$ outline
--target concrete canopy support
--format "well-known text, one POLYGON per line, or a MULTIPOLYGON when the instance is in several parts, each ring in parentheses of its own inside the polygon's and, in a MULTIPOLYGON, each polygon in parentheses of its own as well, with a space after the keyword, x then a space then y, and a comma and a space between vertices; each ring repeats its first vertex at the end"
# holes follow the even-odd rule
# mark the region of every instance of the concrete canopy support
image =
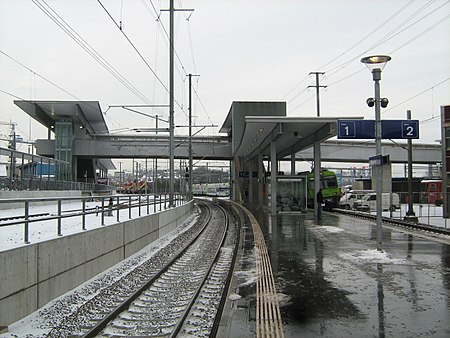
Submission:
POLYGON ((264 199, 263 188, 264 190, 263 183, 264 179, 263 164, 263 157, 261 153, 259 153, 258 156, 258 165, 257 163, 258 169, 258 208, 262 208, 264 203, 264 199))
POLYGON ((248 178, 249 182, 248 193, 248 201, 249 205, 253 205, 253 160, 251 160, 250 162, 249 160, 249 165, 248 174, 249 174, 248 178))
MULTIPOLYGON (((315 141, 314 144, 314 193, 313 197, 314 201, 314 215, 317 216, 318 214, 318 206, 316 198, 316 195, 320 189, 320 176, 321 162, 320 145, 320 141, 315 141)), ((309 184, 309 182, 306 183, 309 184)))
POLYGON ((236 156, 233 161, 233 200, 235 201, 242 202, 242 197, 243 195, 241 178, 239 176, 239 172, 241 169, 241 160, 240 158, 236 156))
POLYGON ((291 156, 291 171, 290 169, 291 175, 295 175, 295 153, 292 153, 291 156))
POLYGON ((276 207, 277 199, 276 201, 277 187, 277 150, 276 143, 273 139, 270 146, 271 168, 271 209, 270 211, 272 215, 276 214, 277 206, 276 207))

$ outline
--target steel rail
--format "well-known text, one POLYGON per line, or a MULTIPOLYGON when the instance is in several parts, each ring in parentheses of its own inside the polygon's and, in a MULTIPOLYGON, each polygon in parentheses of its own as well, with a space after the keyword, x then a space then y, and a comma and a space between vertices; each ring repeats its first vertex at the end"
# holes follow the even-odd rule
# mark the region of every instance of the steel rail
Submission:
MULTIPOLYGON (((405 221, 397 219, 393 219, 388 217, 382 217, 382 222, 388 224, 401 228, 413 230, 417 230, 424 231, 430 233, 450 236, 450 229, 433 226, 419 223, 419 224, 412 223, 405 221)), ((371 220, 376 220, 376 216, 363 212, 335 208, 331 211, 351 216, 371 220)))
POLYGON ((175 254, 171 260, 150 279, 133 293, 132 295, 118 305, 117 305, 115 309, 106 316, 87 332, 81 337, 90 338, 94 337, 98 334, 114 319, 121 313, 127 309, 131 304, 135 300, 146 290, 163 274, 182 256, 195 241, 199 238, 206 228, 210 221, 212 216, 211 208, 207 204, 201 203, 201 204, 208 212, 208 216, 203 225, 201 231, 195 236, 193 240, 175 254))
POLYGON ((235 216, 238 222, 236 244, 233 250, 233 256, 230 269, 226 278, 222 297, 221 298, 210 334, 210 337, 216 337, 219 329, 223 310, 225 306, 228 293, 231 285, 231 281, 233 276, 233 268, 235 265, 237 258, 237 254, 239 249, 240 237, 240 230, 245 222, 244 217, 242 214, 243 210, 238 208, 234 204, 228 203, 232 212, 235 216))
POLYGON ((220 205, 216 205, 223 213, 225 217, 225 226, 220 243, 217 249, 213 259, 210 264, 203 278, 203 280, 200 284, 191 300, 177 324, 172 332, 169 337, 174 338, 180 331, 184 323, 204 286, 210 275, 212 270, 218 259, 222 248, 225 242, 227 234, 229 227, 229 220, 228 215, 224 208, 220 205))

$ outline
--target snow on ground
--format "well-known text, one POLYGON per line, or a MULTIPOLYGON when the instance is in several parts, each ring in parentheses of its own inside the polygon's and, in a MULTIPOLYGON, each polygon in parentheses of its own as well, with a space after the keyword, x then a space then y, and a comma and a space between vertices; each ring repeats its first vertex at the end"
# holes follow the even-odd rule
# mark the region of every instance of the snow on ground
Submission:
MULTIPOLYGON (((0 251, 4 251, 26 245, 24 242, 24 230, 25 228, 23 223, 15 225, 3 225, 8 221, 0 221, 0 251)), ((40 242, 59 237, 57 231, 57 219, 52 220, 31 222, 29 224, 29 242, 32 243, 40 242)), ((117 211, 113 209, 112 216, 107 216, 105 211, 104 224, 101 224, 101 212, 86 215, 86 230, 90 230, 101 227, 117 223, 117 211)), ((65 236, 84 231, 82 228, 82 217, 78 213, 77 216, 64 218, 62 220, 62 235, 65 236)), ((49 213, 55 216, 57 213, 57 203, 43 206, 31 206, 28 214, 49 213)), ((62 205, 62 214, 75 213, 82 208, 81 202, 69 202, 62 205)), ((16 208, 14 209, 0 210, 0 219, 7 217, 24 215, 24 208, 16 208)), ((129 219, 129 208, 119 209, 120 215, 119 221, 124 221, 129 219)), ((101 201, 86 202, 86 209, 99 207, 101 211, 101 201)), ((132 218, 139 218, 139 209, 136 207, 132 209, 132 218)), ((141 206, 141 216, 147 215, 147 205, 141 206)), ((148 209, 150 214, 154 213, 154 208, 151 204, 148 209)), ((155 210, 159 213, 159 204, 155 210)), ((164 204, 161 208, 164 212, 164 204)), ((105 209, 106 211, 107 203, 105 203, 105 209)))
POLYGON ((292 297, 283 293, 277 293, 278 302, 280 307, 284 307, 290 305, 292 302, 292 297))
POLYGON ((357 251, 349 253, 345 253, 339 254, 339 258, 340 257, 345 260, 355 261, 355 262, 363 264, 377 264, 377 263, 381 264, 404 265, 411 265, 412 263, 404 259, 398 259, 394 258, 388 253, 384 251, 379 251, 376 249, 367 249, 369 250, 357 251))
POLYGON ((236 271, 234 272, 234 276, 239 279, 245 281, 238 285, 238 289, 239 288, 251 285, 256 283, 257 280, 256 271, 255 269, 250 269, 252 270, 236 271))
POLYGON ((344 231, 344 229, 338 227, 332 226, 317 226, 311 228, 312 231, 316 231, 332 233, 338 233, 344 231))
POLYGON ((238 294, 234 293, 233 293, 229 295, 228 298, 229 300, 234 301, 235 301, 242 298, 243 297, 238 294))

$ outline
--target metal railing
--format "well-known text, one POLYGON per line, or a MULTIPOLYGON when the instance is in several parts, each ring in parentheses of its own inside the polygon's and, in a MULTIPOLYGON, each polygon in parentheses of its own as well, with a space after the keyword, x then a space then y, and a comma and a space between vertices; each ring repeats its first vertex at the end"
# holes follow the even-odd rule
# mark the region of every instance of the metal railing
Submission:
MULTIPOLYGON (((116 223, 124 219, 124 213, 128 219, 133 219, 133 211, 137 209, 137 213, 134 217, 141 217, 144 211, 147 215, 169 209, 169 199, 167 194, 135 194, 133 195, 119 195, 76 197, 42 198, 28 198, 0 199, 0 204, 17 204, 23 203, 23 207, 0 211, 0 227, 5 227, 23 224, 23 241, 26 245, 30 243, 30 224, 37 222, 56 221, 56 236, 62 236, 63 221, 69 219, 79 218, 79 222, 80 230, 87 230, 87 216, 94 215, 98 220, 100 226, 105 226, 105 217, 116 217, 116 223), (11 215, 11 210, 17 211, 17 215, 11 215), (32 207, 39 210, 32 211, 32 207)), ((175 207, 179 206, 187 202, 185 196, 175 193, 174 200, 175 207)))
MULTIPOLYGON (((412 198, 412 211, 414 212, 414 216, 418 218, 419 223, 437 226, 446 228, 450 226, 450 220, 444 217, 443 204, 445 200, 445 194, 440 192, 414 192, 411 196, 406 192, 397 192, 399 193, 394 193, 381 203, 384 207, 383 216, 395 219, 404 219, 410 210, 409 203, 410 198, 412 198), (390 208, 391 205, 395 205, 397 208, 390 208), (393 196, 394 194, 398 194, 398 198, 393 196)), ((375 208, 371 208, 368 212, 372 213, 376 212, 375 208)))

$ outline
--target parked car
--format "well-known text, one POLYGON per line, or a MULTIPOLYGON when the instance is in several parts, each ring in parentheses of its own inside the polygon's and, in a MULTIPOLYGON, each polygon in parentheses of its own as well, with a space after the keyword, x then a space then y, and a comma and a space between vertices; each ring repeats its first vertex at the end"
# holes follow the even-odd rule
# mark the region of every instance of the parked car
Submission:
MULTIPOLYGON (((376 210, 376 205, 377 193, 369 193, 359 200, 354 202, 354 208, 361 211, 372 211, 376 210)), ((400 199, 398 193, 382 193, 382 211, 388 211, 386 210, 394 211, 400 208, 400 199)))
POLYGON ((339 204, 339 208, 341 208, 349 210, 354 208, 354 202, 357 200, 361 200, 363 196, 367 195, 365 194, 373 193, 373 190, 351 190, 347 192, 340 198, 339 204))

